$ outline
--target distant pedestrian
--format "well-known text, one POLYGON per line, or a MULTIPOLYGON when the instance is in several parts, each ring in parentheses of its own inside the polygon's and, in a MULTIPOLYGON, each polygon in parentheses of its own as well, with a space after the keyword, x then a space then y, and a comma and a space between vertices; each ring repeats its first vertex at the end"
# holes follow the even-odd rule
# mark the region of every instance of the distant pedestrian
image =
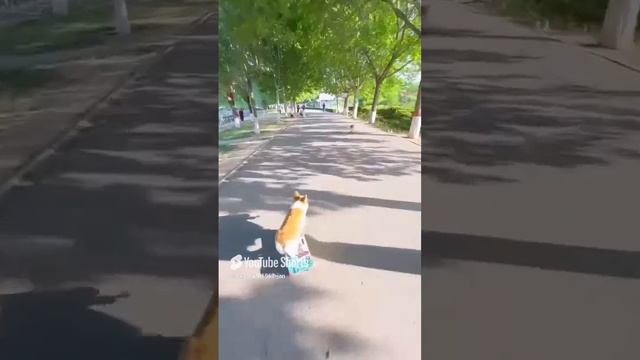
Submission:
POLYGON ((325 112, 325 108, 326 104, 324 102, 322 105, 322 111, 325 112))
POLYGON ((300 106, 298 103, 296 106, 296 112, 299 113, 300 113, 300 106))
POLYGON ((305 104, 303 104, 302 106, 302 110, 301 114, 303 118, 304 117, 306 108, 305 104))
POLYGON ((244 120, 244 113, 243 109, 240 109, 239 112, 241 122, 245 121, 244 120))

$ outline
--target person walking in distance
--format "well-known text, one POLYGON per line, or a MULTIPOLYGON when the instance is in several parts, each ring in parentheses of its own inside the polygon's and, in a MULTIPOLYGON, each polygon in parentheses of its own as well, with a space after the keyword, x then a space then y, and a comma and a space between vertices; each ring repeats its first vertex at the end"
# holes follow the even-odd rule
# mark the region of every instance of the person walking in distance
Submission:
POLYGON ((241 122, 245 121, 244 120, 244 113, 243 109, 240 109, 239 112, 239 114, 241 122))
POLYGON ((322 107, 322 111, 325 112, 325 109, 326 105, 323 101, 322 107))

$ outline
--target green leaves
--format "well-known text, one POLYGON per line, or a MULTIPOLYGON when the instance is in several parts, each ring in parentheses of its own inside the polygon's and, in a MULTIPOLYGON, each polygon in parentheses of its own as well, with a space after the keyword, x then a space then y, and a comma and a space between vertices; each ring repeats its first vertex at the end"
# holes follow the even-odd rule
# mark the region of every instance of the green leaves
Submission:
POLYGON ((396 15, 400 10, 411 23, 419 25, 419 2, 413 0, 220 0, 220 82, 222 87, 235 83, 244 86, 247 77, 270 98, 278 91, 282 101, 309 97, 320 90, 337 94, 349 92, 362 87, 365 81, 376 77, 387 78, 403 70, 403 66, 420 59, 420 38, 407 29, 406 23, 396 15))

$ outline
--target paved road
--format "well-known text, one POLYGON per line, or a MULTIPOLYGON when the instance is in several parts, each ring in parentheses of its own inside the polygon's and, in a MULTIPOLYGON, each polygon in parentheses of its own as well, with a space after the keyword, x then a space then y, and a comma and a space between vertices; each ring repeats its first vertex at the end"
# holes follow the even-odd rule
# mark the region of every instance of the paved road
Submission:
POLYGON ((349 122, 341 116, 327 113, 308 113, 308 117, 289 127, 222 183, 219 194, 220 218, 219 262, 220 300, 220 355, 222 359, 417 359, 420 355, 420 148, 406 139, 387 134, 363 124, 356 125, 356 133, 349 134, 349 122), (276 276, 283 275, 279 269, 248 265, 232 271, 229 260, 238 254, 254 259, 263 258, 278 259, 273 242, 275 229, 279 227, 290 205, 295 189, 310 197, 307 238, 317 266, 309 273, 281 278, 265 278, 260 275, 276 276), (246 249, 257 238, 263 238, 263 248, 252 253, 246 249))
POLYGON ((174 359, 182 338, 192 333, 208 302, 217 277, 216 261, 217 165, 215 142, 216 80, 217 24, 210 20, 184 39, 149 72, 126 88, 119 97, 102 109, 92 120, 97 125, 85 129, 27 177, 24 184, 10 192, 0 201, 0 299, 0 357, 15 359, 49 358, 82 359, 174 359))
POLYGON ((423 253, 427 262, 423 284, 423 356, 430 359, 631 359, 640 357, 640 311, 640 230, 638 226, 640 169, 640 75, 577 48, 568 46, 457 1, 432 0, 423 56, 424 96, 423 205, 423 253))

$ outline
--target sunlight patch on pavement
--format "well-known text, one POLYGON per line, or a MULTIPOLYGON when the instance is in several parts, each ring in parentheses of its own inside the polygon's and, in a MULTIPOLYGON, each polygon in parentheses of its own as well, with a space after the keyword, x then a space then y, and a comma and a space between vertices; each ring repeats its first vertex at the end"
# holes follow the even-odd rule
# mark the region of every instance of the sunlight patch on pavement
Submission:
POLYGON ((69 172, 64 174, 60 175, 61 179, 73 180, 83 182, 83 185, 88 188, 109 186, 116 185, 130 185, 147 187, 149 186, 189 188, 210 187, 213 185, 208 181, 200 181, 186 180, 178 177, 161 175, 145 175, 125 174, 103 173, 85 173, 69 172))
POLYGON ((50 236, 36 236, 31 235, 27 236, 17 236, 11 239, 4 239, 0 244, 0 249, 5 250, 9 250, 12 254, 23 253, 30 253, 39 250, 46 250, 58 248, 71 248, 75 245, 76 240, 65 238, 50 236))
POLYGON ((148 196, 151 201, 158 204, 168 204, 182 206, 203 206, 209 199, 209 192, 205 191, 198 193, 174 191, 163 189, 161 190, 152 190, 148 196))

